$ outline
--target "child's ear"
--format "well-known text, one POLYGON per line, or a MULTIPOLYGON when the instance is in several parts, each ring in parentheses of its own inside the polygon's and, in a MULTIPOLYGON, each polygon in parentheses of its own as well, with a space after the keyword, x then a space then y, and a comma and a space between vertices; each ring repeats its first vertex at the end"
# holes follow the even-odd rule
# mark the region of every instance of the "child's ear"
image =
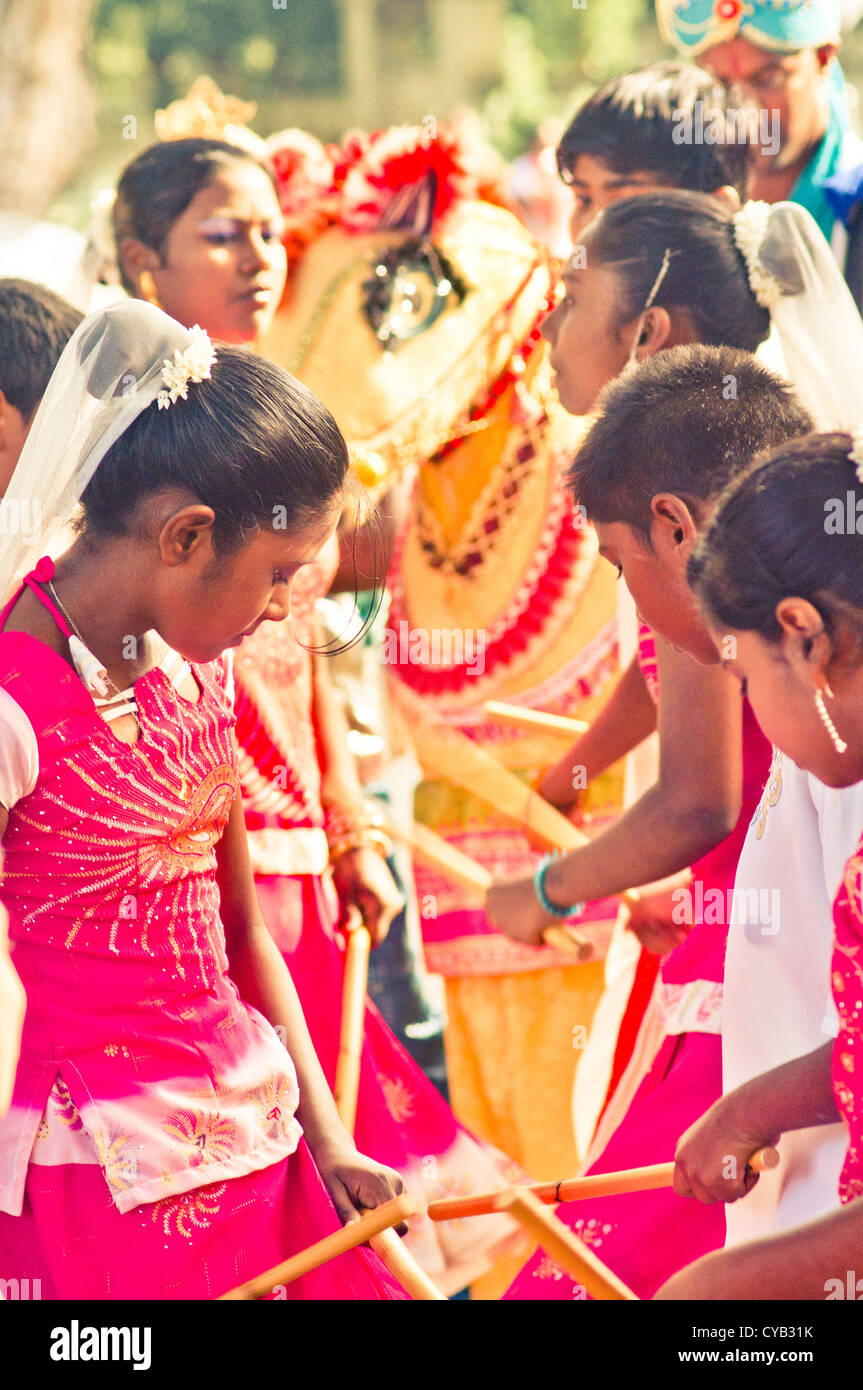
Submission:
POLYGON ((695 518, 686 502, 674 494, 662 493, 654 496, 651 501, 653 521, 651 536, 655 549, 664 551, 668 556, 673 556, 678 563, 686 564, 698 539, 699 533, 695 518))
POLYGON ((212 533, 215 517, 213 509, 197 502, 185 506, 174 512, 161 526, 158 539, 160 556, 164 564, 174 567, 187 563, 194 558, 210 559, 212 554, 212 533))
POLYGON ((816 685, 823 685, 826 671, 834 655, 834 645, 824 626, 820 613, 809 601, 796 597, 787 597, 777 605, 775 616, 781 630, 780 644, 783 654, 796 674, 813 679, 816 685))
POLYGON ((642 314, 640 333, 636 347, 639 361, 658 352, 668 345, 672 330, 672 322, 667 310, 660 306, 653 306, 642 314))
POLYGON ((134 237, 124 237, 118 245, 118 261, 126 277, 140 293, 140 282, 143 272, 151 273, 161 266, 161 259, 156 251, 134 237))

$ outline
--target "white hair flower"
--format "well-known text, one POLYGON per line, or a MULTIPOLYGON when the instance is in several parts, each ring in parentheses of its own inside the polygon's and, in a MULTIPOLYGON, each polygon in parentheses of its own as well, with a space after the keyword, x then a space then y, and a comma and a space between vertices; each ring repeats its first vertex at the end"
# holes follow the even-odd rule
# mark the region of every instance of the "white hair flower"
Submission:
POLYGON ((161 376, 165 388, 158 393, 157 400, 159 409, 166 409, 179 398, 187 399, 189 382, 197 383, 211 378, 213 365, 217 355, 208 335, 198 324, 190 329, 191 345, 183 351, 175 349, 173 359, 164 359, 161 376))
POLYGON ((750 286, 757 301, 761 306, 771 311, 775 308, 782 296, 782 290, 777 280, 765 270, 761 262, 760 255, 769 225, 771 206, 764 201, 749 201, 733 216, 733 228, 735 243, 745 261, 750 286))
POLYGON ((863 425, 858 425, 851 431, 852 447, 848 454, 849 460, 855 464, 856 478, 863 485, 863 425))

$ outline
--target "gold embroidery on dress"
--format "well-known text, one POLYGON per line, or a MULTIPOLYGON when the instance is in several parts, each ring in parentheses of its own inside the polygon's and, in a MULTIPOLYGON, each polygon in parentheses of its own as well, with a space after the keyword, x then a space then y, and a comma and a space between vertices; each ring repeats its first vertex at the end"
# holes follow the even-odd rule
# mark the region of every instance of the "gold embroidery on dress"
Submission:
POLYGON ((161 1128, 179 1142, 188 1146, 193 1151, 189 1162, 194 1166, 225 1160, 231 1156, 236 1142, 237 1126, 233 1121, 217 1113, 201 1113, 185 1108, 176 1111, 163 1122, 161 1128))
POLYGON ((766 784, 754 818, 756 827, 755 834, 757 841, 762 838, 766 825, 768 810, 776 805, 780 798, 782 790, 782 778, 783 756, 779 748, 774 748, 771 765, 766 784))
POLYGON ((404 1123, 415 1111, 414 1096, 402 1079, 392 1077, 380 1076, 381 1084, 388 1109, 397 1123, 404 1123))
POLYGON ((194 1228, 201 1229, 208 1227, 212 1219, 220 1210, 222 1198, 228 1186, 224 1183, 217 1186, 212 1186, 161 1199, 154 1204, 151 1211, 151 1221, 162 1223, 162 1230, 166 1236, 177 1234, 188 1240, 193 1238, 194 1228))
POLYGON ((125 1152, 132 1142, 131 1136, 116 1130, 112 1132, 94 1129, 88 1131, 107 1182, 113 1193, 122 1193, 135 1186, 138 1180, 138 1168, 136 1155, 125 1152))

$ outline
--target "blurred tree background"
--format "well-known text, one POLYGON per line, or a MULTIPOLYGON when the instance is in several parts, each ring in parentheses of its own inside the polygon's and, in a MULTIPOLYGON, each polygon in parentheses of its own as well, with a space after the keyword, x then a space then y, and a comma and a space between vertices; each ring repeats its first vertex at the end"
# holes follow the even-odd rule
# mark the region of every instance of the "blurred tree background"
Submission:
MULTIPOLYGON (((490 141, 510 160, 528 148, 541 120, 566 117, 596 84, 616 73, 667 54, 655 26, 652 0, 0 0, 0 49, 6 91, 16 91, 15 103, 0 96, 0 148, 22 181, 32 181, 31 209, 83 228, 93 192, 114 182, 119 169, 154 138, 153 113, 184 94, 201 73, 210 74, 225 92, 259 104, 254 126, 263 134, 294 124, 327 139, 337 138, 346 128, 416 121, 469 107, 478 112, 490 141), (25 104, 20 98, 38 65, 22 51, 23 20, 10 26, 8 17, 27 14, 30 34, 52 52, 54 88, 78 99, 51 102, 50 65, 43 64, 37 99, 25 104), (25 109, 44 113, 43 160, 23 133, 25 109), (51 29, 64 23, 65 70, 48 42, 51 29), (66 159, 49 159, 51 130, 66 159), (10 81, 10 66, 20 69, 21 82, 10 81)), ((860 29, 847 42, 843 60, 853 79, 863 68, 860 29)), ((0 206, 12 207, 10 175, 0 180, 0 206)))
POLYGON ((50 215, 83 227, 92 192, 114 180, 117 170, 153 139, 153 112, 186 93, 200 73, 210 74, 225 92, 259 103, 254 125, 262 134, 296 124, 330 140, 352 125, 371 126, 417 120, 468 105, 478 111, 491 142, 509 159, 529 147, 539 122, 549 116, 565 117, 598 80, 663 53, 650 0, 404 0, 93 0, 86 60, 96 89, 98 133, 78 176, 55 196, 50 215))

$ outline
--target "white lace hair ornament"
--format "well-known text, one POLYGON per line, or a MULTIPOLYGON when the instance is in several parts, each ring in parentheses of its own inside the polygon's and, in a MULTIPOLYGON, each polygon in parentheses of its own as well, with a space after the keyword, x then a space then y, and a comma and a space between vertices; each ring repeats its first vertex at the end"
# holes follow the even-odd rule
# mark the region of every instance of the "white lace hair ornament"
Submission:
POLYGON ((780 301, 783 291, 778 281, 762 266, 761 251, 765 241, 770 221, 771 205, 763 201, 748 201, 733 217, 733 231, 735 243, 745 262, 750 286, 758 304, 772 312, 780 301))
POLYGON ((146 301, 124 299, 84 318, 64 350, 38 408, 0 508, 0 591, 5 596, 43 554, 56 556, 69 539, 68 528, 79 502, 98 465, 113 444, 155 400, 162 410, 188 394, 188 384, 210 378, 216 354, 206 333, 199 327, 189 330, 146 301))
POLYGON ((206 331, 197 324, 189 329, 192 344, 185 350, 175 349, 172 359, 166 358, 163 363, 161 374, 164 387, 157 396, 158 410, 166 409, 179 398, 188 399, 188 383, 198 383, 212 377, 212 366, 218 356, 206 331))
POLYGON ((850 431, 863 419, 863 321, 827 240, 812 217, 802 206, 791 202, 771 204, 755 201, 746 203, 732 218, 733 239, 746 268, 750 288, 758 304, 770 312, 771 336, 758 350, 758 356, 772 369, 787 377, 819 432, 850 431))

